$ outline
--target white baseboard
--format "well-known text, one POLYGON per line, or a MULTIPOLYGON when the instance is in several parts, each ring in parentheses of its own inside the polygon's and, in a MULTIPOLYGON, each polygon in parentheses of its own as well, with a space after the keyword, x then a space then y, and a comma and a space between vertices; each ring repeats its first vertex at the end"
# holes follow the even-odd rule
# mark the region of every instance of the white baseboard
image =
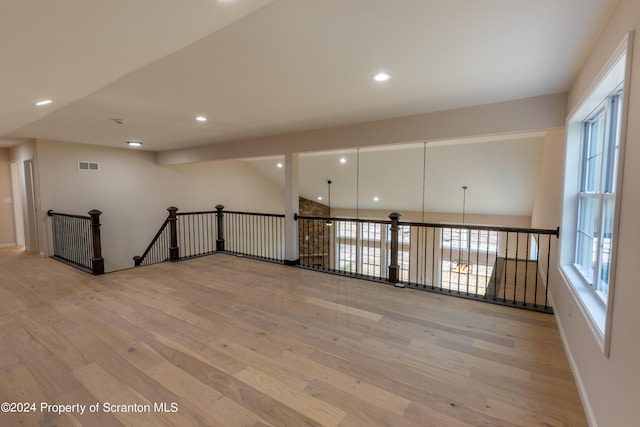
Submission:
POLYGON ((8 243, 6 244, 0 244, 0 248, 7 248, 15 247, 19 246, 15 243, 8 243))

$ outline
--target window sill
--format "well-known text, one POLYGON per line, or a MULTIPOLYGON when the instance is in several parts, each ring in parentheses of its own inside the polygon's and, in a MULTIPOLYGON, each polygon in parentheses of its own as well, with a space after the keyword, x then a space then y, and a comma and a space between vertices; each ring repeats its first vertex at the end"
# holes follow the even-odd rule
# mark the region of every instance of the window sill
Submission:
POLYGON ((569 288, 580 303, 580 307, 589 323, 600 344, 604 347, 604 341, 606 318, 606 306, 599 295, 591 287, 584 283, 582 276, 576 271, 574 266, 570 265, 562 265, 560 269, 562 275, 568 284, 569 288))

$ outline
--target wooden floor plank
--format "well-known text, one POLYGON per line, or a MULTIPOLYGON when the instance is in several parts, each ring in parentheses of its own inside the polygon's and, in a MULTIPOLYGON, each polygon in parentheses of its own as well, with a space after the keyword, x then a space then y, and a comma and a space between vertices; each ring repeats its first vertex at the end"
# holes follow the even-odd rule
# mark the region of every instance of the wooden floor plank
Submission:
POLYGON ((159 404, 176 405, 177 412, 153 410, 142 413, 96 411, 89 414, 0 414, 0 425, 116 426, 120 425, 189 426, 457 426, 587 426, 585 414, 552 316, 316 272, 221 254, 174 263, 166 263, 92 277, 61 263, 24 252, 0 249, 0 398, 9 401, 30 400, 64 404, 159 404))

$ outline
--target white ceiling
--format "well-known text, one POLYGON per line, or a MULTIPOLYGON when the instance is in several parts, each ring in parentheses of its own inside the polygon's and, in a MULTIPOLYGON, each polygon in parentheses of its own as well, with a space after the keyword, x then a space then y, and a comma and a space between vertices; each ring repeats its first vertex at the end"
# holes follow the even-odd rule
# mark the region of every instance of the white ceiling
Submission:
POLYGON ((3 0, 0 4, 0 85, 0 145, 12 146, 22 139, 39 138, 122 147, 127 139, 142 139, 145 149, 158 151, 407 115, 567 91, 605 21, 615 0, 396 0, 188 0, 120 0, 98 1, 74 0, 3 0), (369 78, 380 69, 392 73, 392 79, 382 85, 369 78), (47 97, 55 101, 48 107, 34 107, 34 102, 47 97), (194 122, 199 113, 210 118, 206 123, 194 122), (114 117, 127 120, 125 125, 114 124, 114 117))
MULTIPOLYGON (((143 140, 145 150, 163 151, 504 101, 568 91, 616 0, 271 0, 106 0, 1 0, 0 5, 0 148, 36 138, 121 147, 130 139, 143 140), (393 75, 387 83, 376 83, 370 77, 381 69, 393 75), (48 107, 35 107, 34 102, 48 97, 54 100, 48 107), (206 123, 195 122, 197 114, 209 117, 206 123)), ((425 169, 425 211, 459 212, 462 185, 468 185, 467 212, 530 215, 544 133, 441 144, 428 143, 426 166, 423 170, 423 144, 395 148, 390 151, 361 149, 358 176, 354 150, 301 156, 300 189, 304 197, 327 196, 326 179, 332 179, 332 206, 367 209, 422 210, 423 172, 425 169), (344 166, 336 161, 341 156, 347 157, 344 166)), ((281 185, 283 173, 274 167, 275 158, 248 162, 281 185)))

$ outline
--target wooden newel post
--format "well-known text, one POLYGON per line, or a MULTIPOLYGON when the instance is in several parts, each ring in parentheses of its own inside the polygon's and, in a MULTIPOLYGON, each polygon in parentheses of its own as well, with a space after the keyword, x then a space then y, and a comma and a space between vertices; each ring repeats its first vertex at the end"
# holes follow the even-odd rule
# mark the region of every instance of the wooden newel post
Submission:
POLYGON ((391 220, 390 233, 390 263, 388 269, 388 281, 396 286, 403 287, 400 283, 399 277, 398 250, 398 243, 399 219, 401 215, 397 212, 393 212, 388 216, 391 220))
POLYGON ((224 229, 223 222, 223 213, 224 205, 216 205, 216 209, 217 211, 216 215, 217 219, 217 234, 216 247, 216 251, 225 251, 224 229))
POLYGON ((101 247, 100 216, 102 212, 96 209, 87 212, 91 219, 92 244, 93 248, 93 252, 91 260, 92 266, 92 274, 97 275, 104 274, 104 260, 102 256, 101 247))
POLYGON ((178 208, 174 207, 170 207, 166 209, 169 211, 169 224, 170 236, 169 259, 171 261, 178 261, 179 259, 178 235, 177 230, 177 214, 178 208))

